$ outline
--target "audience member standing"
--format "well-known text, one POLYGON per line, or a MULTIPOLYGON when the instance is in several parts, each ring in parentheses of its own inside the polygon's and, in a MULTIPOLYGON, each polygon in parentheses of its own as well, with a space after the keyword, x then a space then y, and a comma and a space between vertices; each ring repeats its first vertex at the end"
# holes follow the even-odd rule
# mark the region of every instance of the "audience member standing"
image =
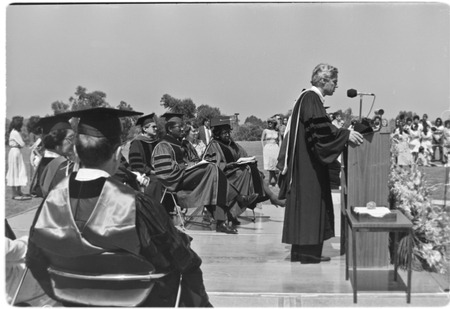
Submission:
POLYGON ((286 130, 286 126, 288 121, 288 117, 283 117, 282 120, 282 122, 280 126, 279 125, 280 142, 281 143, 284 137, 284 134, 286 130))
POLYGON ((413 161, 415 162, 416 160, 420 145, 420 132, 418 129, 418 125, 417 123, 413 123, 408 131, 409 135, 408 141, 411 153, 413 157, 413 161))
POLYGON ((199 128, 198 138, 203 141, 204 145, 208 145, 212 137, 212 133, 210 125, 210 119, 206 118, 202 121, 202 125, 199 128))
POLYGON ((274 186, 278 183, 277 174, 278 170, 276 166, 279 152, 279 134, 276 130, 277 122, 275 119, 271 118, 267 120, 268 128, 263 130, 261 140, 263 151, 263 160, 264 170, 269 172, 268 184, 274 186), (272 183, 272 179, 275 181, 272 183))
POLYGON ((443 132, 443 153, 444 163, 448 163, 448 155, 450 151, 450 119, 449 119, 444 122, 445 126, 443 132))
POLYGON ((422 126, 423 130, 420 134, 421 138, 420 137, 421 143, 421 147, 423 147, 423 152, 426 157, 428 163, 430 160, 433 152, 432 149, 432 139, 433 139, 431 130, 430 129, 425 121, 422 121, 422 126))
POLYGON ((27 200, 31 199, 31 197, 22 193, 21 187, 26 186, 28 181, 26 170, 26 168, 21 151, 21 150, 25 145, 20 132, 23 125, 23 117, 19 116, 15 116, 12 120, 9 130, 10 130, 9 141, 10 150, 8 156, 8 171, 6 177, 7 182, 7 186, 12 187, 12 198, 16 200, 27 200))
POLYGON ((437 152, 439 152, 439 160, 443 161, 443 135, 444 127, 442 121, 442 119, 438 117, 435 122, 434 127, 433 125, 431 129, 433 132, 433 154, 432 161, 435 161, 437 152))

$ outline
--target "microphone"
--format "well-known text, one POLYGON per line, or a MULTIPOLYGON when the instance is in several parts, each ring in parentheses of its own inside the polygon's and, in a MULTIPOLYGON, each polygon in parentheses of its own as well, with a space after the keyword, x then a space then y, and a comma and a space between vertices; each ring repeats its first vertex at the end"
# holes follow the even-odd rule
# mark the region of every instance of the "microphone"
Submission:
POLYGON ((363 96, 361 95, 375 96, 375 94, 371 93, 356 92, 358 91, 354 89, 348 89, 347 92, 347 96, 351 98, 358 96, 356 95, 360 95, 363 96))

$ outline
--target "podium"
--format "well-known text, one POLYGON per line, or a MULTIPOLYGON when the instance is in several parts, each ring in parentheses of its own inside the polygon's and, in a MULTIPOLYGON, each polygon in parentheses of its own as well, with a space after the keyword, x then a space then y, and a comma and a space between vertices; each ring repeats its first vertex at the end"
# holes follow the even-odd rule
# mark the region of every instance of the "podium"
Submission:
MULTIPOLYGON (((388 128, 383 128, 379 131, 364 135, 364 141, 362 145, 358 146, 349 146, 343 154, 343 163, 341 181, 341 222, 346 222, 346 216, 350 211, 351 207, 365 206, 369 201, 373 201, 379 206, 384 206, 389 207, 388 201, 389 191, 388 185, 390 164, 390 132, 388 128)), ((355 243, 358 249, 357 264, 359 268, 371 268, 386 267, 390 265, 389 250, 389 233, 385 232, 367 232, 361 231, 355 243)), ((346 246, 352 249, 352 234, 346 224, 341 224, 341 234, 346 236, 341 238, 341 254, 344 254, 346 246)), ((353 257, 349 256, 349 264, 353 263, 353 257)))

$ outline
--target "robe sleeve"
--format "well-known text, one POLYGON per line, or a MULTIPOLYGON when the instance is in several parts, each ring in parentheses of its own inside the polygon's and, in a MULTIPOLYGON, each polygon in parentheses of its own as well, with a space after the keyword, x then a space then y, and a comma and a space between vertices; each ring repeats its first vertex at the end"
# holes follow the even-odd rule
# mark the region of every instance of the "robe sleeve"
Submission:
POLYGON ((160 142, 155 148, 152 155, 152 163, 154 167, 156 176, 159 181, 166 187, 170 190, 175 191, 176 188, 181 181, 184 175, 185 169, 177 163, 172 147, 168 143, 160 142))
POLYGON ((147 165, 144 159, 144 150, 142 149, 142 145, 140 141, 136 140, 134 140, 130 145, 129 153, 128 158, 129 156, 129 163, 132 170, 143 174, 150 175, 151 171, 151 167, 147 165))
POLYGON ((313 92, 309 92, 305 94, 301 109, 301 119, 304 124, 306 133, 306 142, 308 146, 317 159, 323 164, 328 165, 338 158, 347 143, 350 132, 349 129, 337 128, 332 124, 318 95, 313 92))
POLYGON ((176 228, 173 224, 169 216, 163 206, 145 194, 138 193, 136 197, 136 204, 137 208, 136 219, 136 226, 141 245, 141 254, 154 264, 157 269, 164 270, 176 269, 182 273, 188 272, 193 269, 198 268, 201 264, 201 259, 190 247, 191 238, 187 235, 176 228))
POLYGON ((224 170, 227 164, 227 162, 224 156, 219 144, 215 141, 213 139, 208 145, 204 154, 203 159, 213 163, 217 165, 219 169, 224 170))

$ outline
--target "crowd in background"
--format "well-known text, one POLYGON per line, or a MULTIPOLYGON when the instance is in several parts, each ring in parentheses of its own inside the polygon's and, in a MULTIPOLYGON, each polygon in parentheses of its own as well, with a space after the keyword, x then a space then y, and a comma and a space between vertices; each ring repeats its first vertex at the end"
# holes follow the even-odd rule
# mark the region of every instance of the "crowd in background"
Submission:
POLYGON ((439 162, 445 165, 448 161, 448 154, 450 146, 450 119, 443 121, 440 117, 436 118, 433 122, 429 120, 427 114, 424 114, 421 119, 418 115, 406 118, 401 116, 395 120, 395 127, 392 133, 392 141, 396 144, 398 152, 398 164, 403 165, 407 160, 422 166, 432 166, 439 162))

